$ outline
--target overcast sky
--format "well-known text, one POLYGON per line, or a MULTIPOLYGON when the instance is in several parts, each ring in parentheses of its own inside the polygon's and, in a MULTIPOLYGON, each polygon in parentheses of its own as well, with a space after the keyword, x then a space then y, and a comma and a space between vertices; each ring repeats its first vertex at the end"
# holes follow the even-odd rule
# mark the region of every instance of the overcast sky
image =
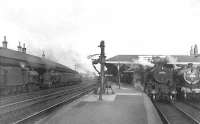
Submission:
POLYGON ((21 0, 13 1, 8 0, 0 2, 0 37, 3 41, 3 36, 6 35, 9 43, 8 47, 15 50, 19 40, 27 44, 28 52, 37 55, 42 54, 42 50, 46 51, 47 56, 71 67, 73 67, 75 63, 81 63, 85 69, 90 68, 92 71, 89 60, 86 59, 88 55, 100 52, 98 47, 100 40, 105 40, 106 48, 106 54, 107 58, 120 54, 189 54, 190 47, 196 43, 200 48, 200 0, 62 0, 34 0, 30 1, 26 0, 21 0))

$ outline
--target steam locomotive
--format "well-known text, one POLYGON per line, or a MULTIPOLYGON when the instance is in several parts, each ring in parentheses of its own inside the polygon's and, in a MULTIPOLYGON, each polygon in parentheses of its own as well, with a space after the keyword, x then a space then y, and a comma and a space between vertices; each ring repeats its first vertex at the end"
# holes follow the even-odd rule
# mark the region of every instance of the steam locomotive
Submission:
POLYGON ((162 61, 155 64, 155 65, 149 74, 150 75, 146 85, 146 90, 148 91, 147 93, 151 96, 153 100, 158 100, 162 99, 166 100, 173 101, 175 100, 177 95, 180 96, 184 96, 185 100, 186 99, 193 97, 199 97, 200 91, 200 66, 196 65, 191 64, 193 63, 185 64, 171 64, 162 61))
POLYGON ((34 91, 49 88, 58 87, 70 85, 73 85, 81 82, 81 75, 77 72, 65 66, 55 62, 49 60, 44 57, 39 57, 27 54, 26 51, 25 44, 23 48, 22 48, 19 43, 18 50, 19 51, 12 50, 7 48, 7 42, 5 37, 4 36, 3 47, 0 47, 0 95, 5 95, 18 94, 18 93, 34 91))
POLYGON ((176 82, 180 83, 178 85, 178 89, 179 87, 182 96, 184 96, 184 99, 188 99, 193 97, 194 98, 200 96, 197 94, 200 94, 200 66, 194 65, 191 63, 189 64, 184 66, 180 69, 178 70, 177 77, 178 81, 176 82))
POLYGON ((153 100, 162 100, 162 99, 166 100, 166 99, 170 101, 174 101, 176 98, 177 91, 176 90, 176 85, 173 80, 174 76, 173 78, 174 69, 173 65, 165 63, 157 63, 153 68, 150 73, 150 77, 145 87, 145 90, 148 90, 148 94, 150 95, 153 100))

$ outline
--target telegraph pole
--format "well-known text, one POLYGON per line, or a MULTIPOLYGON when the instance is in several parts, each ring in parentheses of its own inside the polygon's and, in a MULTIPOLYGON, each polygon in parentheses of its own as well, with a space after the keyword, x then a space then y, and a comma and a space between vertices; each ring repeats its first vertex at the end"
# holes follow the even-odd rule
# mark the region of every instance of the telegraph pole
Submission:
POLYGON ((105 52, 105 45, 103 40, 102 42, 101 40, 99 48, 100 46, 101 49, 100 60, 101 68, 100 72, 101 80, 100 91, 99 96, 99 100, 102 100, 103 89, 105 78, 105 74, 104 70, 105 64, 105 57, 106 59, 105 52))

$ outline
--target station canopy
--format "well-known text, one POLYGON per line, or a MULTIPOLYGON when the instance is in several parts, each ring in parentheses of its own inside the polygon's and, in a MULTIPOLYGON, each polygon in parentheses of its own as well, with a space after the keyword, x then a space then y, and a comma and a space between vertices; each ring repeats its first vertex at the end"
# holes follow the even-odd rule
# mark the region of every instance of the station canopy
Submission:
MULTIPOLYGON (((137 71, 135 70, 141 69, 141 65, 143 69, 151 67, 152 67, 155 65, 151 62, 154 61, 155 61, 155 57, 156 59, 157 57, 159 62, 160 60, 158 59, 166 60, 167 60, 167 64, 180 65, 186 65, 190 63, 197 65, 200 65, 200 56, 198 55, 116 55, 116 56, 109 58, 106 61, 107 67, 112 70, 114 68, 121 72, 128 72, 126 73, 137 71)), ((176 65, 175 67, 177 67, 176 65)))
POLYGON ((106 60, 106 63, 111 63, 116 64, 114 63, 118 64, 116 63, 125 64, 142 64, 146 65, 147 64, 151 64, 152 59, 156 57, 163 58, 167 60, 168 60, 168 64, 187 64, 191 63, 196 64, 200 64, 200 56, 198 55, 194 56, 184 55, 117 55, 115 56, 110 58, 106 60))

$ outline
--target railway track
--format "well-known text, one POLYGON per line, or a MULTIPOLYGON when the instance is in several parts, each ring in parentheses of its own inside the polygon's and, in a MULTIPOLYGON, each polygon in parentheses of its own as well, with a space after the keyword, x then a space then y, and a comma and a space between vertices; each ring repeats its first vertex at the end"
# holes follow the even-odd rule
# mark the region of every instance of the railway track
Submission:
MULTIPOLYGON (((86 85, 77 85, 77 86, 65 88, 63 89, 59 89, 59 91, 51 92, 53 90, 50 90, 50 92, 46 92, 44 93, 38 94, 34 96, 32 94, 29 96, 25 97, 25 99, 17 99, 15 102, 10 102, 6 104, 0 105, 0 115, 8 112, 13 111, 17 109, 23 108, 24 107, 29 106, 36 103, 41 102, 45 100, 56 98, 58 96, 60 96, 60 94, 64 95, 69 93, 76 89, 81 88, 86 85)), ((21 98, 21 96, 19 97, 21 98)))
POLYGON ((45 95, 59 91, 71 89, 78 86, 78 85, 81 86, 79 85, 92 84, 94 82, 96 82, 96 80, 83 80, 81 84, 71 85, 73 86, 67 86, 55 88, 40 90, 27 93, 17 94, 19 95, 5 96, 0 96, 0 109, 1 107, 1 106, 17 102, 23 101, 27 99, 31 99, 37 97, 45 95))
POLYGON ((187 101, 185 101, 185 104, 187 104, 195 109, 200 111, 200 102, 196 102, 194 103, 187 101))
MULTIPOLYGON (((68 86, 56 88, 54 88, 42 90, 32 92, 19 94, 17 95, 8 96, 4 97, 0 96, 0 106, 6 105, 12 103, 20 101, 25 101, 23 100, 29 99, 40 96, 44 95, 58 91, 69 89, 74 88, 72 87, 76 87, 76 85, 72 85, 74 86, 68 86)), ((80 85, 79 83, 78 85, 80 85)))
POLYGON ((197 110, 190 106, 186 104, 181 102, 177 102, 172 104, 166 103, 155 102, 154 104, 164 124, 198 124, 200 123, 200 119, 198 119, 199 113, 200 111, 197 110))
POLYGON ((55 92, 51 94, 41 96, 30 99, 25 100, 18 102, 13 103, 6 105, 0 106, 0 120, 1 124, 6 124, 15 123, 15 124, 27 122, 29 120, 42 114, 53 109, 58 106, 64 103, 69 102, 82 96, 87 93, 93 91, 96 86, 95 84, 85 85, 77 86, 67 90, 55 92))

